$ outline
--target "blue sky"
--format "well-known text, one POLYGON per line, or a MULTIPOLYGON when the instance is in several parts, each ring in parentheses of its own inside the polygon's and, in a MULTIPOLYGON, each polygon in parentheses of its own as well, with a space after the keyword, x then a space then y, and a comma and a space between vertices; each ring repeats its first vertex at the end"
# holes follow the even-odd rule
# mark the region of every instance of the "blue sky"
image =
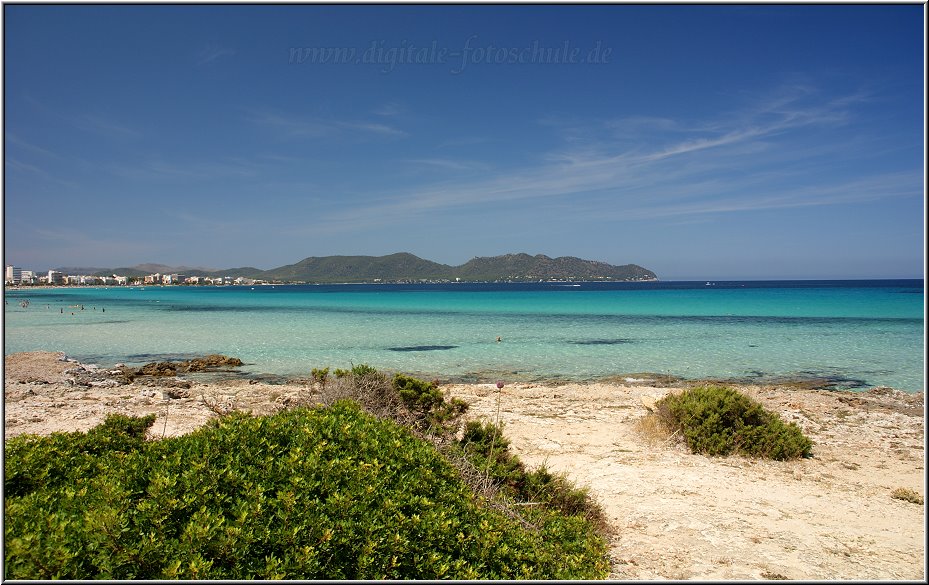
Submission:
POLYGON ((146 262, 214 268, 277 267, 309 256, 408 252, 449 265, 507 252, 571 256, 647 266, 663 279, 923 277, 924 231, 923 6, 414 6, 26 6, 4 5, 4 261, 33 270, 61 266, 123 266, 146 262))

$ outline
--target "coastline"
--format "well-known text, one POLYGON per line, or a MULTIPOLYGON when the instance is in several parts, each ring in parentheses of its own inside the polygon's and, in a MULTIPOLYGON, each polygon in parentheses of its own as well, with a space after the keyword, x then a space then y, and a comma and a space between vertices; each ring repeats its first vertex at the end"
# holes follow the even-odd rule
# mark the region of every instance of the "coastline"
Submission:
MULTIPOLYGON (((657 441, 640 432, 637 423, 649 412, 646 405, 684 385, 672 379, 667 385, 622 383, 618 381, 547 383, 537 382, 509 383, 499 392, 494 384, 442 384, 442 391, 470 402, 469 418, 494 418, 498 409, 512 448, 528 465, 545 464, 591 490, 605 510, 613 530, 610 543, 613 579, 892 579, 921 580, 925 578, 925 507, 890 497, 894 488, 909 488, 924 496, 925 439, 924 396, 880 388, 864 392, 828 391, 768 386, 738 387, 801 428, 814 440, 814 458, 791 462, 767 462, 738 457, 712 458, 687 453, 678 443, 657 441)), ((207 381, 201 378, 137 380, 127 385, 106 382, 68 383, 82 366, 52 351, 5 355, 4 384, 5 439, 23 433, 88 430, 110 413, 158 416, 151 432, 154 438, 189 433, 216 415, 204 402, 223 408, 238 408, 260 414, 271 413, 308 394, 308 385, 295 379, 276 385, 248 379, 207 381)))

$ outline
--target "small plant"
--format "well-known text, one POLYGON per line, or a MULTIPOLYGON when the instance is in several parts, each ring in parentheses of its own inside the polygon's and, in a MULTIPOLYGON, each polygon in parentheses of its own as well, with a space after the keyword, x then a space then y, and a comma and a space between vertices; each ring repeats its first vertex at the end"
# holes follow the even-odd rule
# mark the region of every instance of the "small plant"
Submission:
POLYGON ((670 394, 657 403, 659 417, 670 430, 680 432, 691 452, 709 455, 727 455, 735 453, 756 457, 780 460, 786 460, 812 456, 812 442, 795 423, 786 423, 775 414, 765 409, 761 404, 730 388, 713 386, 689 389, 679 394, 670 394))
POLYGON ((322 369, 314 368, 311 370, 311 374, 313 381, 321 386, 325 387, 328 380, 329 372, 329 368, 327 367, 322 369))
POLYGON ((421 429, 432 432, 449 432, 455 430, 460 417, 468 410, 468 403, 458 398, 447 400, 435 381, 427 382, 401 374, 396 374, 392 380, 393 387, 398 393, 406 408, 412 413, 421 429))
POLYGON ((356 366, 354 364, 350 372, 353 377, 358 378, 373 378, 382 377, 382 374, 375 368, 366 364, 360 364, 356 366))
POLYGON ((634 428, 645 441, 651 446, 657 445, 669 441, 673 435, 668 426, 664 424, 658 414, 651 412, 636 421, 634 428))
POLYGON ((892 493, 890 497, 919 505, 924 505, 924 498, 919 494, 913 490, 908 488, 897 488, 892 493))

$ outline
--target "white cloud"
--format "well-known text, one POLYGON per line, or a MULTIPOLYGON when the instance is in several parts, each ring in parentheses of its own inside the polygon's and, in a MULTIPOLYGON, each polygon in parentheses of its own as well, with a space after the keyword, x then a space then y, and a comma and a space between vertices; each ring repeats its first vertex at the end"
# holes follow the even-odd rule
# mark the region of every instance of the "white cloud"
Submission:
POLYGON ((256 125, 274 133, 283 138, 313 138, 354 135, 376 135, 400 137, 405 136, 406 132, 388 124, 363 120, 343 120, 282 114, 266 110, 249 110, 245 116, 246 120, 256 125))
MULTIPOLYGON (((542 155, 537 166, 501 172, 491 178, 414 188, 360 208, 337 212, 327 218, 333 228, 356 229, 452 209, 477 208, 519 201, 530 202, 556 198, 585 199, 576 195, 607 192, 610 196, 589 198, 606 206, 589 212, 617 218, 671 217, 692 214, 749 212, 755 210, 844 204, 921 193, 921 181, 917 171, 857 176, 853 168, 844 172, 848 177, 833 183, 819 174, 804 155, 820 147, 820 142, 807 142, 805 130, 839 128, 852 120, 851 107, 866 98, 856 94, 828 100, 817 100, 817 92, 805 86, 790 86, 770 96, 764 96, 749 107, 706 120, 681 122, 665 118, 627 118, 600 123, 603 128, 634 128, 643 134, 634 146, 607 139, 589 140, 577 147, 567 138, 568 149, 542 155), (784 186, 783 180, 793 176, 802 187, 784 186), (647 135, 655 126, 666 131, 660 137, 647 135)), ((454 169, 466 165, 453 159, 413 159, 417 162, 454 169)), ((843 149, 842 138, 831 138, 825 151, 843 149)))
POLYGON ((197 65, 202 66, 213 62, 225 56, 231 56, 236 54, 235 50, 229 47, 225 47, 214 43, 211 43, 199 51, 197 58, 197 65))

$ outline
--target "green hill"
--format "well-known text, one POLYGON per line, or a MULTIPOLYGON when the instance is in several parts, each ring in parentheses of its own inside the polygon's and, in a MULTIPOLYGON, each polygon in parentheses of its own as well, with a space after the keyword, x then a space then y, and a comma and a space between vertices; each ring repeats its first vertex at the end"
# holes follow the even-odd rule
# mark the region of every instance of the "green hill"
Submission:
POLYGON ((616 266, 601 262, 573 257, 563 257, 553 258, 543 255, 530 256, 524 253, 491 257, 475 258, 455 270, 456 276, 462 280, 509 280, 526 281, 549 280, 657 280, 656 274, 635 264, 616 266))
MULTIPOLYGON (((490 257, 477 257, 460 266, 451 266, 423 259, 409 253, 397 253, 383 256, 340 256, 308 257, 296 263, 267 270, 245 267, 211 271, 201 269, 165 270, 161 273, 179 272, 189 276, 216 276, 243 277, 268 281, 324 283, 438 281, 518 281, 529 282, 542 280, 605 281, 640 281, 657 280, 655 273, 636 264, 616 265, 568 256, 553 258, 544 255, 512 254, 490 257)), ((144 270, 147 264, 130 268, 99 269, 98 275, 144 276, 151 273, 144 270)))
POLYGON ((451 267, 422 259, 409 253, 397 253, 385 256, 344 256, 310 257, 297 263, 265 271, 260 278, 271 280, 322 282, 369 282, 377 280, 389 281, 398 280, 434 280, 447 278, 451 267))
POLYGON ((311 257, 294 264, 266 271, 256 278, 271 280, 319 282, 349 282, 447 280, 474 281, 601 280, 627 281, 642 280, 657 280, 657 276, 651 271, 634 264, 616 266, 601 262, 571 257, 550 258, 544 255, 513 254, 491 257, 477 257, 460 266, 450 266, 429 261, 408 253, 398 253, 385 256, 343 256, 311 257))

